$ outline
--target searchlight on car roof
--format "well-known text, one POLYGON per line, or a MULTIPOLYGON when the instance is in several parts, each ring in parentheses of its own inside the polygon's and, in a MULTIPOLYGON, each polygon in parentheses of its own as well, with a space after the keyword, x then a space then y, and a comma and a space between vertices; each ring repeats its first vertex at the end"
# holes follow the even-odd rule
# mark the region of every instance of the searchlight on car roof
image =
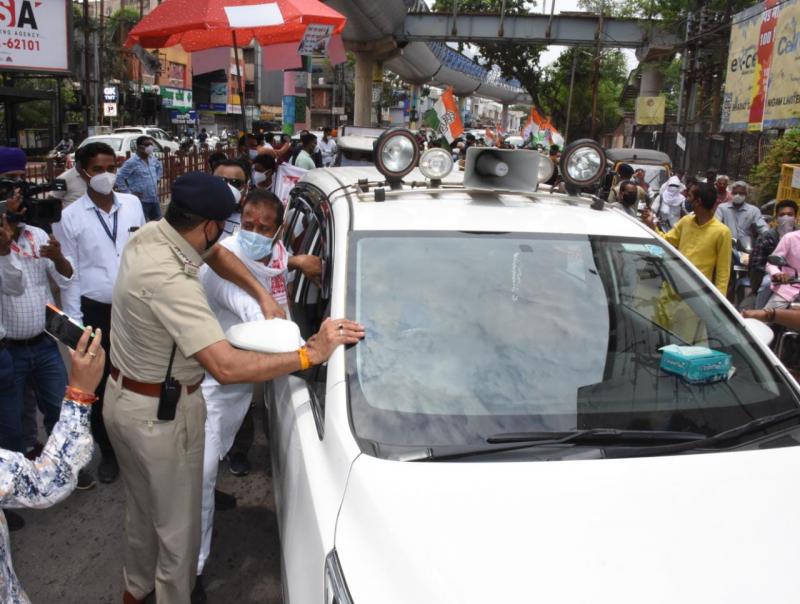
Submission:
POLYGON ((594 185, 603 177, 606 167, 606 159, 604 150, 597 142, 591 139, 580 139, 567 146, 562 154, 560 165, 567 192, 572 195, 579 195, 582 189, 594 185))

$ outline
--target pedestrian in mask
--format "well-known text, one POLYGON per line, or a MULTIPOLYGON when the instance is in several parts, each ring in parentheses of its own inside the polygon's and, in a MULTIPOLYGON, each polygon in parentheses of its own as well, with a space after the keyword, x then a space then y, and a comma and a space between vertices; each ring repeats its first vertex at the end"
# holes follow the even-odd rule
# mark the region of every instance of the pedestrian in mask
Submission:
POLYGON ((661 191, 652 204, 651 209, 657 217, 663 229, 668 230, 675 226, 685 212, 685 204, 687 200, 682 191, 682 185, 678 176, 673 176, 662 186, 661 191))
POLYGON ((719 204, 716 211, 716 217, 728 227, 739 245, 739 249, 746 250, 751 249, 760 234, 769 228, 758 207, 747 202, 749 187, 744 181, 737 181, 732 188, 730 201, 719 204))
POLYGON ((116 187, 119 192, 132 194, 139 198, 145 217, 148 221, 159 220, 162 216, 158 186, 163 174, 163 167, 160 160, 155 156, 156 148, 155 143, 150 136, 139 136, 136 141, 136 154, 130 157, 119 170, 116 177, 116 187))
POLYGON ((619 188, 619 202, 611 202, 610 207, 616 207, 633 217, 637 217, 638 213, 637 209, 639 196, 637 183, 632 180, 625 180, 620 183, 619 188))

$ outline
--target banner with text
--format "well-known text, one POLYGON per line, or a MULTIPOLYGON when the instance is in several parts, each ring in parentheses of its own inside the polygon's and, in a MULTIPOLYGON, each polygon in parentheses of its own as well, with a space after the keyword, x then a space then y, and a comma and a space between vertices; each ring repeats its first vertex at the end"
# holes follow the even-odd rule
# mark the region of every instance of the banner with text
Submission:
POLYGON ((0 0, 0 70, 20 70, 49 73, 68 73, 70 69, 69 60, 71 53, 69 45, 69 13, 72 9, 72 3, 61 0, 0 0))
POLYGON ((800 33, 797 26, 800 21, 800 0, 767 0, 733 16, 721 125, 721 131, 759 131, 763 129, 792 127, 800 124, 800 33))

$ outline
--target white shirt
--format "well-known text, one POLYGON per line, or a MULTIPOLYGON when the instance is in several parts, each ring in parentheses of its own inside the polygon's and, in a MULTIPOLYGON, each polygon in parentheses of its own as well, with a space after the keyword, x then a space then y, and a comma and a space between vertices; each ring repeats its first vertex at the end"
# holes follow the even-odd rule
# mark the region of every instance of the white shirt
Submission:
POLYGON ((293 165, 297 167, 302 168, 306 170, 312 170, 316 168, 316 166, 312 157, 305 149, 302 149, 296 157, 293 165))
POLYGON ((110 304, 123 250, 132 234, 130 229, 143 226, 145 222, 142 206, 137 197, 122 193, 114 193, 114 202, 109 214, 97 207, 87 194, 82 197, 63 211, 61 221, 53 225, 54 234, 60 242, 64 253, 74 260, 73 267, 76 273, 70 283, 61 287, 62 301, 62 311, 80 323, 83 317, 80 307, 80 297, 84 296, 101 303, 110 304), (112 241, 116 219, 116 241, 112 241))
POLYGON ((76 168, 73 167, 56 177, 62 179, 66 182, 67 191, 54 191, 50 193, 51 196, 62 200, 63 208, 66 208, 78 199, 85 195, 87 191, 87 184, 80 176, 76 168))
MULTIPOLYGON (((5 327, 7 337, 13 339, 29 339, 41 334, 45 327, 45 309, 47 304, 53 304, 54 300, 48 280, 48 275, 60 288, 65 286, 72 280, 61 275, 57 270, 52 260, 40 257, 39 251, 41 247, 48 244, 49 238, 44 230, 24 224, 19 239, 12 243, 11 254, 15 256, 14 260, 23 273, 24 292, 17 296, 7 294, 4 287, 0 295, 0 321, 5 327)), ((74 264, 68 255, 63 253, 67 260, 73 267, 74 278, 74 264)))
POLYGON ((337 145, 333 138, 328 138, 327 143, 323 137, 318 142, 318 148, 321 152, 323 166, 328 166, 332 164, 337 150, 337 145))
MULTIPOLYGON (((0 256, 0 292, 6 296, 12 296, 16 297, 21 296, 24 291, 23 273, 20 267, 20 262, 12 252, 5 256, 0 256)), ((5 337, 6 332, 1 319, 0 322, 0 341, 5 337)), ((0 318, 2 317, 2 300, 0 300, 0 318)))

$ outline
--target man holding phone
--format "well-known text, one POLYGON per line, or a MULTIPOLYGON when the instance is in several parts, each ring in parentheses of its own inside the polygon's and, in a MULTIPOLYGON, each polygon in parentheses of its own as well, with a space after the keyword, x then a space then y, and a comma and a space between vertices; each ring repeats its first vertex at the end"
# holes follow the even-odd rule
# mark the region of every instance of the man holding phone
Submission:
POLYGON ((104 483, 110 483, 117 479, 119 471, 115 455, 103 422, 103 393, 110 368, 109 352, 112 295, 117 276, 122 253, 133 232, 146 223, 141 204, 134 195, 113 192, 116 176, 116 154, 106 143, 95 142, 81 147, 76 154, 76 168, 87 187, 87 193, 63 211, 61 221, 53 226, 54 233, 61 243, 64 251, 74 262, 77 276, 61 288, 63 311, 76 322, 102 329, 105 334, 106 367, 97 390, 98 400, 92 411, 92 433, 103 457, 98 467, 98 479, 104 483))
POLYGON ((233 349, 211 310, 197 275, 205 260, 218 275, 240 286, 257 300, 266 317, 274 317, 273 301, 253 275, 231 252, 215 244, 236 207, 235 195, 221 178, 197 172, 181 176, 173 183, 171 202, 163 221, 143 227, 124 251, 112 303, 111 377, 106 386, 104 416, 126 488, 125 604, 141 603, 154 590, 159 604, 185 604, 190 601, 200 546, 203 462, 206 408, 199 386, 206 371, 222 384, 260 382, 325 362, 338 345, 357 343, 363 336, 363 327, 345 319, 328 320, 303 348, 291 353, 269 355, 233 349))

